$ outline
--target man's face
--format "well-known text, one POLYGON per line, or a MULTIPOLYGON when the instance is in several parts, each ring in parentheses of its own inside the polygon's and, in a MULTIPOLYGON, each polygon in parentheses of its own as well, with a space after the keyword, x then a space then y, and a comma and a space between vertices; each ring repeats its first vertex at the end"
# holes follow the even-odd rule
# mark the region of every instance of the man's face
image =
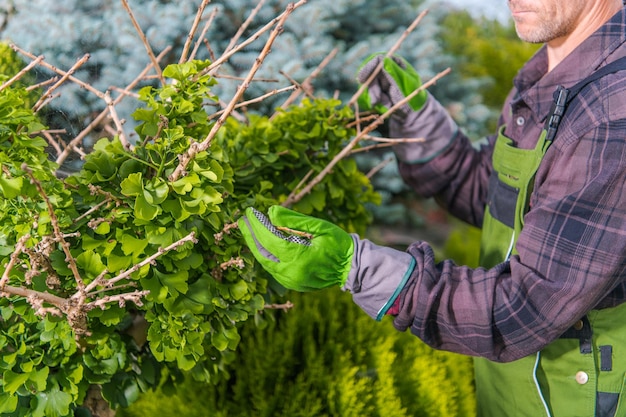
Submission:
POLYGON ((570 34, 576 27, 585 12, 587 0, 508 0, 508 4, 513 18, 518 36, 525 41, 535 43, 544 43, 570 34))

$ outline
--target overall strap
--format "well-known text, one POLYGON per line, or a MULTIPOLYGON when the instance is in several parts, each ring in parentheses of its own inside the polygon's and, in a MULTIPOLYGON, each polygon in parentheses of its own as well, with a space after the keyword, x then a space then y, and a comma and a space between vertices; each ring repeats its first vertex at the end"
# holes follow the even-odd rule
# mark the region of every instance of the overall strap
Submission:
POLYGON ((622 57, 606 65, 568 89, 559 85, 553 95, 554 100, 544 128, 547 131, 546 140, 550 142, 554 139, 560 123, 568 105, 586 85, 607 75, 622 70, 626 70, 626 57, 622 57))

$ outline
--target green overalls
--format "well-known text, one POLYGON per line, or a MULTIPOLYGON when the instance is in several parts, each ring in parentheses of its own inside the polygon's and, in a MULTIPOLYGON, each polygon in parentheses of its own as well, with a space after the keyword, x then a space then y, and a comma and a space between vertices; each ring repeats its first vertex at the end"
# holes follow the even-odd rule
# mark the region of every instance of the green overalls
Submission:
MULTIPOLYGON (((626 303, 613 308, 591 311, 558 339, 536 354, 508 363, 498 363, 477 357, 474 362, 479 417, 525 416, 530 417, 548 416, 553 417, 603 417, 626 416, 625 380, 626 374, 626 303)), ((559 123, 569 102, 587 84, 609 73, 626 68, 626 62, 622 59, 604 67, 569 90, 561 87, 556 92, 552 111, 535 148, 530 150, 516 148, 501 128, 493 153, 493 173, 490 181, 489 201, 485 211, 481 249, 481 265, 488 268, 506 260, 516 252, 515 243, 523 226, 536 172, 546 151, 554 138, 559 123)))

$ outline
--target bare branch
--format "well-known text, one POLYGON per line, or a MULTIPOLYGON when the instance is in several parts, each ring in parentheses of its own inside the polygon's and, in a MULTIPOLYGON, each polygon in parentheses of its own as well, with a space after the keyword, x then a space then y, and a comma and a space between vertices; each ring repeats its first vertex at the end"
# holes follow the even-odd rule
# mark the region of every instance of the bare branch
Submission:
MULTIPOLYGON (((175 249, 187 242, 196 242, 195 233, 193 232, 164 248, 159 248, 157 252, 125 271, 110 279, 105 281, 105 285, 109 287, 122 280, 127 278, 144 266, 154 263, 155 260, 163 254, 175 249)), ((93 285, 96 281, 91 282, 85 289, 87 293, 97 286, 102 284, 102 282, 93 285)))
POLYGON ((289 301, 285 302, 287 303, 281 304, 268 304, 264 305, 264 309, 268 309, 277 310, 279 309, 284 311, 285 312, 286 312, 294 307, 293 303, 289 301))
POLYGON ((141 39, 143 44, 150 59, 153 67, 156 71, 160 80, 162 85, 165 85, 165 81, 162 74, 162 71, 151 47, 145 34, 138 23, 129 5, 127 0, 121 0, 123 7, 125 8, 131 19, 132 23, 141 39))
POLYGON ((224 112, 211 128, 211 130, 203 142, 192 144, 186 154, 180 156, 178 165, 170 177, 171 180, 174 181, 184 175, 187 166, 197 153, 204 151, 209 148, 213 139, 219 130, 233 110, 245 91, 248 87, 250 82, 262 64, 266 56, 270 53, 271 47, 277 37, 283 30, 284 23, 294 9, 294 4, 289 4, 285 12, 281 14, 281 18, 271 33, 264 47, 249 72, 243 83, 238 87, 236 92, 224 112))
POLYGON ((22 164, 21 168, 25 171, 30 178, 31 182, 35 185, 39 193, 45 201, 50 218, 50 222, 53 228, 55 238, 58 240, 66 257, 66 261, 72 273, 77 284, 77 288, 80 290, 84 289, 85 284, 79 272, 75 261, 71 253, 69 243, 65 240, 64 235, 59 226, 57 217, 51 202, 41 184, 34 176, 30 168, 26 164, 22 164))
POLYGON ((252 10, 250 14, 247 18, 239 27, 237 32, 231 39, 224 51, 224 53, 229 52, 233 48, 244 32, 249 26, 264 4, 266 0, 259 0, 257 6, 252 10))
POLYGON ((301 0, 296 3, 290 3, 285 11, 280 15, 275 18, 255 33, 245 41, 225 52, 208 67, 203 70, 199 75, 212 74, 225 62, 233 55, 247 46, 251 43, 260 38, 262 34, 274 27, 276 23, 283 20, 287 14, 291 14, 291 12, 302 5, 306 4, 307 0, 301 0))
MULTIPOLYGON (((311 88, 312 80, 316 78, 321 72, 334 58, 338 52, 338 48, 334 48, 314 70, 301 84, 301 86, 304 90, 308 90, 311 88)), ((299 88, 296 92, 295 90, 280 107, 284 108, 288 106, 294 102, 301 92, 299 88)), ((273 117, 276 115, 272 115, 272 119, 273 117)))
POLYGON ((205 38, 207 32, 215 18, 219 9, 214 9, 210 15, 202 31, 195 44, 191 54, 189 57, 189 61, 195 59, 198 50, 200 46, 203 42, 205 38))
POLYGON ((338 162, 349 154, 358 142, 379 126, 398 109, 422 91, 434 84, 441 78, 450 72, 450 67, 437 75, 390 108, 371 123, 360 133, 347 144, 333 159, 311 182, 298 193, 292 192, 282 204, 283 206, 288 207, 302 198, 311 191, 313 187, 319 183, 334 167, 338 162))
MULTIPOLYGON (((298 88, 294 85, 286 87, 280 89, 276 89, 258 97, 240 103, 235 106, 235 110, 258 102, 261 102, 269 97, 279 94, 283 92, 290 91, 298 88)), ((212 119, 219 116, 225 112, 225 110, 220 110, 210 115, 208 119, 212 119)))
POLYGON ((69 77, 74 74, 76 70, 89 60, 90 56, 89 54, 85 54, 56 82, 46 91, 33 107, 33 112, 38 112, 42 108, 45 103, 47 103, 47 99, 51 98, 54 91, 65 82, 66 82, 69 77))
MULTIPOLYGON (((55 162, 60 165, 67 159, 72 151, 78 149, 79 145, 95 127, 99 125, 109 114, 109 109, 106 108, 84 129, 73 139, 69 142, 64 150, 57 158, 55 162)), ((153 63, 149 63, 144 69, 126 88, 125 92, 135 87, 146 75, 153 67, 153 63)), ((170 46, 161 52, 157 58, 157 62, 161 60, 171 49, 170 46)), ((113 104, 116 105, 124 99, 126 95, 122 94, 113 100, 113 104)))
POLYGON ((210 1, 211 0, 203 0, 199 7, 195 17, 191 28, 187 37, 184 45, 183 50, 179 59, 179 64, 187 61, 187 55, 196 32, 200 21, 204 12, 204 10, 210 1))
POLYGON ((5 287, 9 280, 9 275, 11 271, 17 262, 20 254, 21 254, 25 247, 25 242, 30 238, 30 234, 26 234, 19 239, 7 265, 0 279, 0 292, 5 287))
POLYGON ((107 91, 105 95, 105 101, 111 117, 115 125, 117 130, 117 134, 121 143, 126 150, 131 150, 132 146, 125 136, 122 122, 119 118, 113 101, 110 96, 110 93, 107 91))
POLYGON ((378 164, 369 171, 366 175, 366 176, 369 180, 371 178, 377 173, 390 163, 394 161, 394 157, 390 156, 378 164))
POLYGON ((32 61, 15 75, 0 86, 0 91, 1 91, 8 87, 25 75, 29 71, 35 66, 39 64, 44 58, 42 54, 36 58, 36 59, 32 61))
MULTIPOLYGON (((71 75, 68 75, 67 78, 73 82, 77 83, 77 84, 96 95, 98 97, 102 99, 104 98, 104 94, 89 84, 71 75)), ((48 63, 44 60, 41 60, 38 64, 62 76, 66 76, 67 72, 60 69, 48 63)), ((36 56, 20 48, 16 44, 11 44, 10 47, 15 51, 29 58, 29 59, 36 60, 37 58, 36 56)))

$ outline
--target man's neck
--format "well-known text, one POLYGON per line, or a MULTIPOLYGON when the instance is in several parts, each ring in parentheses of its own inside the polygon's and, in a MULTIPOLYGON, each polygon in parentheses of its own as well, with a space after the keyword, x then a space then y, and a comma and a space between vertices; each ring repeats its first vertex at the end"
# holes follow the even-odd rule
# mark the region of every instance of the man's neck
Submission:
POLYGON ((552 40, 547 43, 547 49, 549 68, 549 72, 554 68, 567 56, 587 38, 605 23, 623 7, 622 0, 615 0, 611 2, 590 2, 589 10, 581 14, 580 20, 573 31, 567 35, 552 40))

